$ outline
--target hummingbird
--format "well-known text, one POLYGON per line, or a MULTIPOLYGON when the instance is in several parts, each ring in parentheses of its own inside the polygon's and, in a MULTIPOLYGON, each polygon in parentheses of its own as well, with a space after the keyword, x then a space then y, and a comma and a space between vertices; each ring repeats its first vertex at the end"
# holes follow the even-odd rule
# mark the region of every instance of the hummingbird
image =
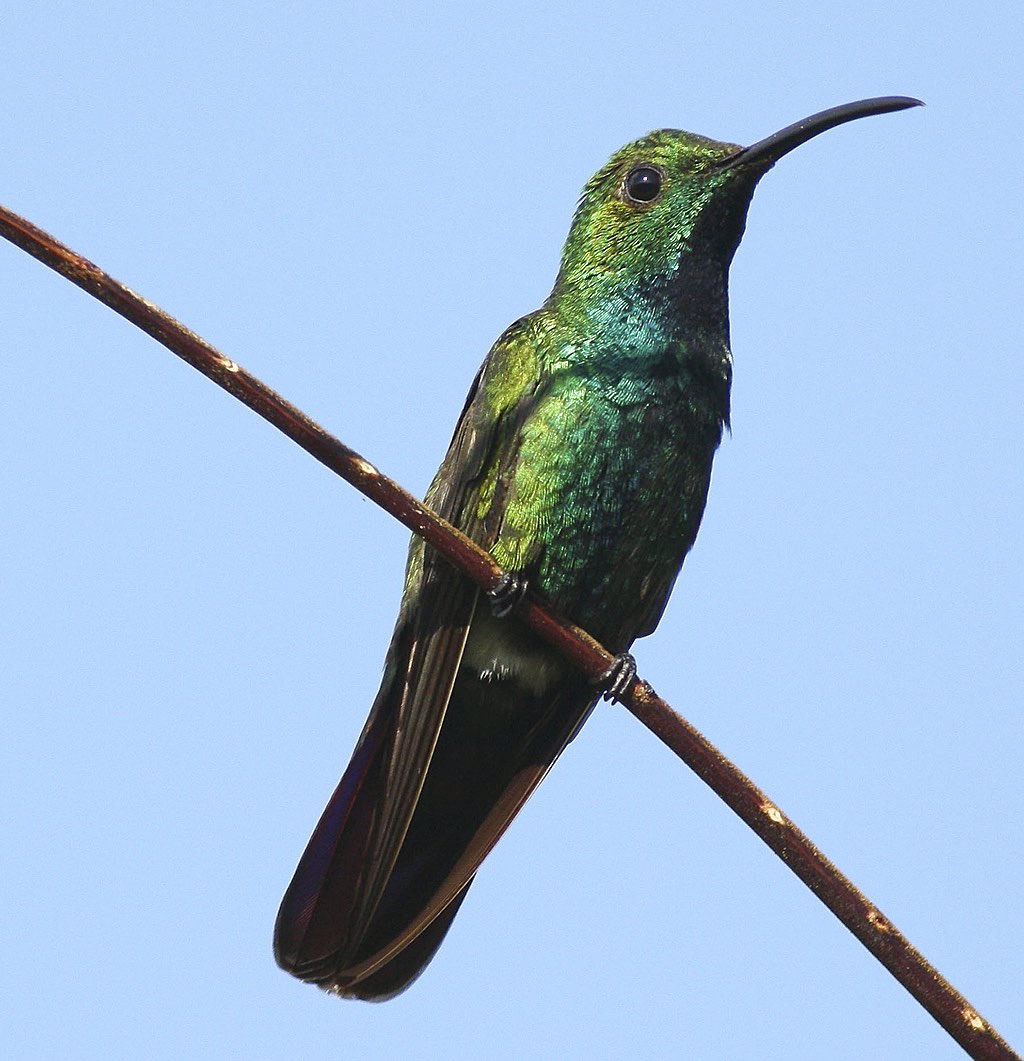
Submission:
POLYGON ((678 130, 658 130, 622 148, 586 184, 574 216, 552 292, 540 309, 517 320, 498 338, 477 374, 426 504, 487 550, 509 575, 504 592, 491 599, 417 537, 412 540, 400 610, 378 693, 347 768, 311 837, 282 902, 275 927, 274 953, 280 967, 339 996, 377 1001, 393 998, 418 977, 440 946, 483 860, 606 691, 622 697, 636 673, 627 648, 656 628, 702 519, 716 450, 729 423, 732 358, 729 342, 728 273, 757 183, 779 158, 822 132, 855 119, 920 105, 909 97, 883 97, 846 104, 808 117, 746 148, 678 130), (594 685, 513 614, 516 598, 525 586, 618 656, 604 684, 594 685))

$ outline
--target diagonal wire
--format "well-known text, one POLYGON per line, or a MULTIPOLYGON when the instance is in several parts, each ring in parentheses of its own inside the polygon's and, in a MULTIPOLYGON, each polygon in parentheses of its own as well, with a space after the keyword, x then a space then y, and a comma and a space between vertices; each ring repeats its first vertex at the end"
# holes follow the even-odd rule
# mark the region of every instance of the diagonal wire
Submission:
MULTIPOLYGON (((638 679, 620 701, 682 760, 770 847, 973 1059, 1021 1059, 996 1030, 762 791, 713 745, 654 692, 650 684, 638 679)), ((504 572, 486 552, 250 373, 186 327, 27 220, 0 206, 0 234, 120 314, 240 400, 426 541, 485 590, 497 589, 504 572)), ((517 614, 593 680, 603 677, 614 658, 586 632, 556 616, 528 594, 516 608, 517 614)))

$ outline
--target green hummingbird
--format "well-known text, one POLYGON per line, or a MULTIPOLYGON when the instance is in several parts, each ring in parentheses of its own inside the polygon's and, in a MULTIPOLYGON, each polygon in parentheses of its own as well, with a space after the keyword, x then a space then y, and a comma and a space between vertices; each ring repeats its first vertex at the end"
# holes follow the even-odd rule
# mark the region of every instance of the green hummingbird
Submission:
POLYGON ((915 99, 885 96, 821 111, 747 148, 676 130, 656 131, 624 147, 587 183, 571 226, 554 289, 542 308, 516 321, 498 339, 480 368, 426 503, 486 549, 509 574, 510 593, 493 601, 416 537, 411 545, 401 607, 377 697, 348 766, 309 842, 278 912, 274 955, 284 970, 342 996, 384 1001, 405 989, 431 961, 483 860, 589 714, 602 692, 508 610, 524 583, 620 657, 607 682, 621 696, 636 672, 625 650, 656 627, 705 509, 714 453, 729 422, 731 374, 727 296, 728 272, 757 182, 778 158, 827 129, 858 118, 919 105, 915 99))

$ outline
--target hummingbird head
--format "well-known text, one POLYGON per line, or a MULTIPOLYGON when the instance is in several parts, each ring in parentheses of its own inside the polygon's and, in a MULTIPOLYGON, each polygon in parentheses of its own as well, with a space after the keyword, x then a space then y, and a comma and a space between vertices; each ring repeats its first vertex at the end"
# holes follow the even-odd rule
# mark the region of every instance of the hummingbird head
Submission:
POLYGON ((758 181, 779 158, 823 131, 857 118, 919 105, 919 101, 904 97, 884 97, 843 105, 806 118, 747 148, 676 130, 658 130, 620 149, 586 185, 570 230, 553 296, 566 296, 589 312, 624 322, 623 314, 648 317, 660 307, 684 316, 687 306, 719 316, 725 313, 727 271, 743 231, 748 207, 758 181))

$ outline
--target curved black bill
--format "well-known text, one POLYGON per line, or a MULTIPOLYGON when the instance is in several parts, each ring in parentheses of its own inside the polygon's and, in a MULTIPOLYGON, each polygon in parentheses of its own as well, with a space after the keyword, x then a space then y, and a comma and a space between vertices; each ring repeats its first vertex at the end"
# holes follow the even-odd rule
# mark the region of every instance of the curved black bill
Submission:
POLYGON ((923 105, 922 101, 909 97, 891 96, 867 99, 834 107, 815 114, 793 124, 750 146, 742 149, 722 162, 722 168, 732 168, 740 165, 761 164, 766 167, 797 147, 826 130, 859 118, 896 111, 923 105))

